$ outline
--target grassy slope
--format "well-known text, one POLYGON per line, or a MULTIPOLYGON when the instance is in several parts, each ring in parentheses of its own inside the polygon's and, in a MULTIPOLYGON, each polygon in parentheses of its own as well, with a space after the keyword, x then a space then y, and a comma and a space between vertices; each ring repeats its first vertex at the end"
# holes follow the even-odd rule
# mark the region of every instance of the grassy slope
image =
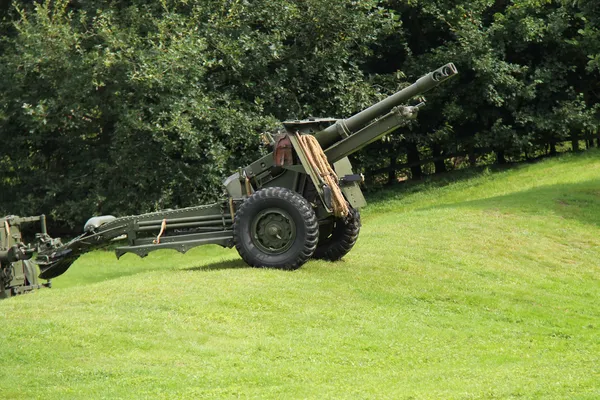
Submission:
POLYGON ((55 280, 55 288, 0 302, 0 388, 3 398, 212 398, 216 397, 317 398, 600 398, 600 152, 587 152, 495 173, 483 172, 445 184, 438 182, 381 193, 363 212, 363 229, 357 246, 341 263, 310 262, 296 272, 246 268, 234 251, 207 246, 187 253, 156 252, 143 260, 129 255, 117 262, 111 253, 98 252, 84 256, 63 276, 55 280))

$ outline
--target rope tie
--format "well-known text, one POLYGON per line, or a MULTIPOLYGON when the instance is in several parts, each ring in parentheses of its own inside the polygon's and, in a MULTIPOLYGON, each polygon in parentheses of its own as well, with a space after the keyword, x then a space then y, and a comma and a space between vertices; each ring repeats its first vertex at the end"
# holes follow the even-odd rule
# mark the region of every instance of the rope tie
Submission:
POLYGON ((161 228, 159 233, 155 240, 154 239, 153 244, 160 244, 160 239, 164 232, 166 228, 166 219, 163 219, 161 224, 161 228))
POLYGON ((334 215, 339 218, 346 217, 349 213, 348 205, 343 195, 339 186, 339 179, 329 163, 317 139, 311 135, 297 135, 301 145, 311 166, 330 188, 332 192, 332 203, 334 215))

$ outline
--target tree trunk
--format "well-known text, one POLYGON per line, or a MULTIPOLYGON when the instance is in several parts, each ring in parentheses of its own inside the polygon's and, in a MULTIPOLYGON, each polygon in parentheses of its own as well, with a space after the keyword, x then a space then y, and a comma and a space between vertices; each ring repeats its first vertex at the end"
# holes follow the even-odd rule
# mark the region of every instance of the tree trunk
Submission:
POLYGON ((393 146, 390 145, 388 152, 390 163, 388 173, 388 180, 387 184, 392 185, 396 183, 397 181, 396 171, 397 159, 397 154, 393 146))
POLYGON ((408 163, 411 164, 411 175, 412 179, 422 179, 422 172, 420 163, 420 157, 417 145, 411 142, 406 142, 407 158, 408 163))
POLYGON ((579 139, 578 137, 573 135, 572 138, 571 142, 572 144, 572 150, 573 152, 577 152, 580 150, 579 145, 579 139))
POLYGON ((433 144, 431 148, 432 148, 432 155, 434 159, 435 174, 439 174, 441 173, 448 172, 447 171, 444 160, 442 157, 442 153, 441 146, 438 144, 433 144))
POLYGON ((504 150, 496 150, 496 152, 497 164, 502 165, 507 163, 504 150))
POLYGON ((471 146, 468 151, 468 157, 469 163, 471 167, 475 167, 477 164, 477 156, 473 148, 471 146))
POLYGON ((550 144, 550 156, 556 156, 557 153, 556 148, 556 143, 555 141, 551 141, 550 144))

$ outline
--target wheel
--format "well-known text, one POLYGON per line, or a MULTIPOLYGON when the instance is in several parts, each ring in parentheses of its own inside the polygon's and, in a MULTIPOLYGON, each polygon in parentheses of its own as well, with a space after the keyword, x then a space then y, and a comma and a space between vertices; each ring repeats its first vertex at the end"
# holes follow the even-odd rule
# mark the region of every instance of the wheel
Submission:
POLYGON ((361 224, 359 211, 350 207, 350 214, 344 219, 336 219, 329 224, 325 225, 321 233, 319 242, 312 258, 334 261, 339 260, 349 252, 355 244, 358 238, 361 224))
POLYGON ((244 261, 251 266, 258 267, 278 268, 289 270, 297 269, 307 261, 313 254, 317 246, 319 231, 317 218, 309 202, 299 194, 289 189, 278 187, 271 187, 254 192, 236 211, 233 229, 235 247, 244 261))

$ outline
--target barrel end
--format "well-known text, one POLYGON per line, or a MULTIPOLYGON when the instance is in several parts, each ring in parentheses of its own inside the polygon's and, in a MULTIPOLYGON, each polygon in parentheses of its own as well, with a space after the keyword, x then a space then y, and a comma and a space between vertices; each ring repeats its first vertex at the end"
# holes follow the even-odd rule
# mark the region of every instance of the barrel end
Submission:
POLYGON ((449 63, 432 72, 432 79, 437 82, 439 83, 459 73, 456 67, 453 63, 449 63))

